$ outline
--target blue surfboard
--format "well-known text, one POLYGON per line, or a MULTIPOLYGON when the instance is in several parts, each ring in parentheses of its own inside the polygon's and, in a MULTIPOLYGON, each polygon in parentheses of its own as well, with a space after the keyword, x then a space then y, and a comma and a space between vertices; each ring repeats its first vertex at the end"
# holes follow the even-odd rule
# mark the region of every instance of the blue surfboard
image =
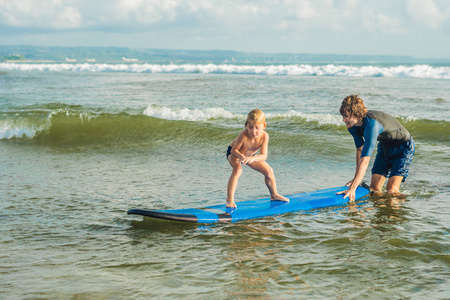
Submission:
MULTIPOLYGON (((279 201, 272 201, 268 198, 239 202, 237 202, 237 208, 227 208, 225 204, 209 206, 202 208, 177 209, 173 210, 156 210, 134 209, 128 210, 128 214, 140 215, 148 217, 178 221, 201 223, 210 223, 235 222, 252 219, 260 218, 268 216, 279 215, 291 212, 300 211, 304 211, 326 207, 341 205, 347 203, 349 199, 343 199, 343 195, 336 195, 336 193, 349 188, 345 186, 315 191, 296 194, 286 196, 290 200, 289 202, 279 201)), ((368 187, 365 185, 357 187, 355 200, 366 197, 369 193, 368 187)))

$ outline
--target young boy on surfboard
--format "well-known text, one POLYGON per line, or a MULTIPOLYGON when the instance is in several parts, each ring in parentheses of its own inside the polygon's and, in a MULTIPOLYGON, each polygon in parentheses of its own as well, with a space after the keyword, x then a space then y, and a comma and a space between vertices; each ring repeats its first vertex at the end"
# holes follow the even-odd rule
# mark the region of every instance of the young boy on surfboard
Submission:
POLYGON ((228 182, 226 206, 233 208, 237 207, 234 200, 234 196, 239 177, 242 173, 242 165, 247 165, 253 169, 262 173, 265 177, 265 183, 269 190, 271 200, 275 200, 289 202, 288 198, 284 197, 277 192, 275 176, 272 169, 266 161, 268 153, 269 134, 264 130, 267 126, 264 113, 259 109, 254 109, 249 113, 245 124, 245 128, 234 141, 233 140, 228 148, 226 156, 232 168, 232 173, 228 182), (260 153, 257 155, 255 154, 260 149, 260 153))
POLYGON ((337 194, 344 194, 344 198, 348 197, 351 203, 355 200, 355 190, 361 182, 365 174, 370 161, 370 157, 375 148, 377 141, 379 141, 375 160, 373 166, 370 188, 373 194, 377 196, 383 196, 381 190, 388 175, 389 179, 387 183, 386 190, 388 196, 405 196, 399 193, 400 184, 407 178, 411 161, 415 151, 415 143, 409 132, 391 115, 383 112, 371 110, 367 110, 362 99, 355 95, 350 95, 345 98, 342 103, 340 109, 341 114, 349 132, 353 137, 356 148, 356 171, 353 179, 346 184, 350 188, 337 194))

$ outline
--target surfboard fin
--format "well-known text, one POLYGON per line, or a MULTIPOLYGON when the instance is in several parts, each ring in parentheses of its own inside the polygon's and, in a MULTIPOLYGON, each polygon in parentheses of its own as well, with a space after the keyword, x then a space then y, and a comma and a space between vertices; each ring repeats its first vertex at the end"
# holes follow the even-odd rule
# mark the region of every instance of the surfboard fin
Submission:
POLYGON ((369 190, 370 192, 370 186, 366 184, 368 183, 365 182, 363 182, 359 185, 369 190))

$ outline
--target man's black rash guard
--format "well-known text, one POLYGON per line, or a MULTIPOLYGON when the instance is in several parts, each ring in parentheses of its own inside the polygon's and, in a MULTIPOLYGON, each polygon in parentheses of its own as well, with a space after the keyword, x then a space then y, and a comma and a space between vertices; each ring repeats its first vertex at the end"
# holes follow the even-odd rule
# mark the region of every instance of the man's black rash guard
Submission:
POLYGON ((361 157, 367 156, 371 156, 375 148, 377 140, 380 142, 383 147, 388 148, 396 147, 404 142, 408 141, 411 137, 410 133, 391 115, 380 111, 369 110, 367 115, 363 120, 363 126, 354 126, 348 129, 349 133, 353 136, 356 148, 364 146, 361 153, 361 157))

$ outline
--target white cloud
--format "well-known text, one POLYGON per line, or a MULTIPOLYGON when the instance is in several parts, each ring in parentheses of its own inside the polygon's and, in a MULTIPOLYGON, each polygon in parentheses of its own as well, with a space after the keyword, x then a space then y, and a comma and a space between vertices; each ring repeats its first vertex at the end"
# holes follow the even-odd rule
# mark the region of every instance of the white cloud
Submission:
POLYGON ((387 15, 386 14, 378 13, 364 12, 361 25, 363 27, 365 32, 369 33, 390 34, 403 34, 407 33, 410 29, 404 27, 402 21, 396 17, 387 15))
POLYGON ((257 32, 261 27, 265 30, 292 30, 329 29, 335 31, 354 31, 358 25, 365 25, 358 30, 385 33, 401 33, 410 26, 405 16, 410 15, 415 22, 435 29, 448 19, 449 0, 436 2, 432 0, 403 0, 399 1, 379 0, 368 1, 348 0, 226 0, 101 0, 94 1, 84 0, 24 0, 18 1, 0 0, 0 24, 13 27, 28 27, 48 29, 60 29, 89 27, 93 29, 123 26, 140 30, 147 30, 149 25, 180 27, 194 27, 201 24, 203 28, 195 28, 201 30, 208 26, 219 27, 223 31, 244 30, 257 32))
POLYGON ((313 7, 309 1, 305 0, 295 1, 291 0, 288 0, 283 3, 291 8, 289 9, 293 9, 298 19, 310 19, 316 17, 317 15, 315 8, 313 7))
MULTIPOLYGON (((407 3, 407 10, 413 19, 415 21, 424 25, 428 27, 435 28, 441 25, 445 20, 449 18, 449 16, 444 14, 444 11, 441 11, 433 0, 409 0, 407 3)), ((447 3, 447 8, 450 6, 447 3)), ((448 14, 448 8, 447 11, 448 14)))
POLYGON ((82 24, 81 19, 82 17, 77 7, 75 7, 68 5, 64 5, 62 1, 58 0, 43 0, 39 1, 33 0, 26 0, 16 1, 0 0, 0 23, 7 26, 16 27, 46 28, 55 29, 68 29, 79 28, 82 24))
POLYGON ((117 16, 110 16, 113 21, 116 17, 120 20, 123 20, 145 24, 151 23, 155 23, 163 21, 173 21, 177 16, 176 10, 181 1, 173 0, 154 0, 150 1, 144 0, 120 0, 114 5, 117 16))
POLYGON ((79 28, 81 25, 82 17, 78 9, 74 7, 64 7, 63 9, 59 11, 59 12, 55 17, 57 18, 53 21, 52 25, 53 28, 62 29, 68 29, 79 28))
POLYGON ((243 51, 258 48, 264 51, 292 51, 298 49, 298 45, 318 48, 322 51, 343 43, 351 44, 355 41, 360 46, 363 39, 368 40, 386 41, 388 48, 394 47, 393 42, 397 41, 407 48, 415 48, 406 44, 417 39, 418 33, 424 36, 446 39, 450 33, 450 0, 248 0, 19 0, 0 0, 0 22, 1 30, 0 43, 6 43, 4 38, 9 31, 23 34, 23 39, 32 39, 32 35, 53 38, 47 34, 50 28, 55 39, 57 31, 71 29, 72 35, 77 32, 78 36, 97 40, 106 44, 106 37, 110 40, 125 41, 123 46, 133 46, 132 33, 135 39, 134 44, 142 45, 146 40, 149 47, 167 47, 169 41, 173 41, 171 47, 183 47, 189 45, 212 49, 227 49, 243 51))

